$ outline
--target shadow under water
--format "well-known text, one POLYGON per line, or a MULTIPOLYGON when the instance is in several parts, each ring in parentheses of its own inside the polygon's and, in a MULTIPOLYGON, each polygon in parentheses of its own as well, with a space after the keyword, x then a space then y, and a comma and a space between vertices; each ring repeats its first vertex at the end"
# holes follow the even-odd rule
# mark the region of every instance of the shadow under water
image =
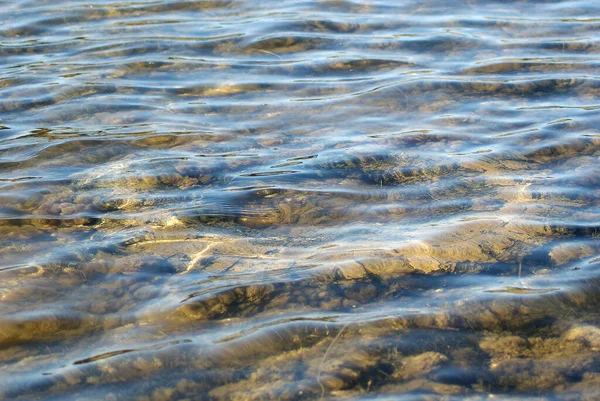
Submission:
POLYGON ((574 1, 529 2, 353 1, 60 1, 28 0, 2 5, 0 20, 0 400, 301 400, 305 399, 400 400, 597 400, 600 396, 600 226, 599 35, 598 5, 574 1))

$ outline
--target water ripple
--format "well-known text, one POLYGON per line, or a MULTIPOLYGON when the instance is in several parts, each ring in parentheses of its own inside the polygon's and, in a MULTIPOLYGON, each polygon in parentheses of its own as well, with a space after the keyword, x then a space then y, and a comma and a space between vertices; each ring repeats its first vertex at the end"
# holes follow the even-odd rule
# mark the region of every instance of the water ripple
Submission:
POLYGON ((600 246, 598 93, 598 5, 582 0, 544 2, 338 1, 59 1, 29 0, 4 4, 0 16, 0 399, 156 399, 260 400, 347 399, 510 399, 537 396, 565 399, 597 399, 600 368, 599 278, 600 246))

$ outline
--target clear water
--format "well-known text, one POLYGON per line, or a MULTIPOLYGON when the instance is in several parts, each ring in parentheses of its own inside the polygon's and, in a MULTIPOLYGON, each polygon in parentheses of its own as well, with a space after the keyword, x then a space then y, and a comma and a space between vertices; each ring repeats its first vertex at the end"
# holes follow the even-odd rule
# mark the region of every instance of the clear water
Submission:
POLYGON ((126 400, 474 399, 600 399, 600 204, 600 76, 600 6, 592 1, 78 1, 1 1, 0 11, 0 400, 126 400))

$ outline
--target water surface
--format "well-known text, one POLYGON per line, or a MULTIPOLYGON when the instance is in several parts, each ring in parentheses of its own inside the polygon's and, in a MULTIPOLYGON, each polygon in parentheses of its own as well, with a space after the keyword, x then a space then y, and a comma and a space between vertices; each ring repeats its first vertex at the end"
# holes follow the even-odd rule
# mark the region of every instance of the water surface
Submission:
POLYGON ((271 400, 332 399, 373 400, 600 399, 600 162, 600 76, 600 7, 589 1, 137 1, 0 1, 0 400, 271 400))

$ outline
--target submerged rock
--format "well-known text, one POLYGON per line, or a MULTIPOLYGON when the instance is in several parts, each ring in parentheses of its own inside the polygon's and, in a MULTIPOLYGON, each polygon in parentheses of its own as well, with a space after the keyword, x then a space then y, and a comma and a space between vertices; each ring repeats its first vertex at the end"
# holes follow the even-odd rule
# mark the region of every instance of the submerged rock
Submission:
POLYGON ((443 366, 448 362, 448 357, 442 354, 435 352, 427 352, 422 354, 404 358, 400 361, 401 365, 393 374, 392 377, 405 381, 428 376, 431 373, 437 370, 443 366))

